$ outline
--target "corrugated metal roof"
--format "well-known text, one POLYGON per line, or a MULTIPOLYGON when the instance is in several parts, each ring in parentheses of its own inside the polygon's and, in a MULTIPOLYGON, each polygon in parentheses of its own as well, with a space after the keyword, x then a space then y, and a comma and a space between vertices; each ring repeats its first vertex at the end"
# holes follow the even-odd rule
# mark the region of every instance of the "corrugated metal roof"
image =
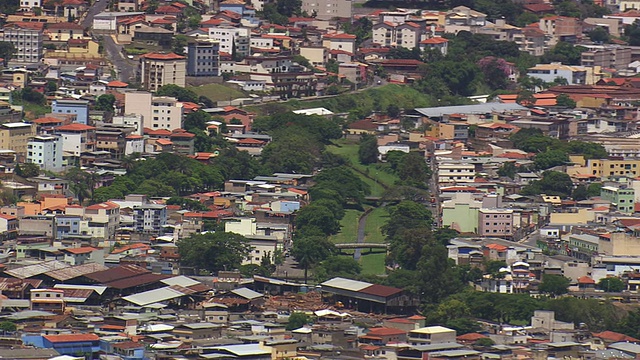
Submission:
POLYGON ((100 271, 85 275, 89 278, 99 283, 106 283, 133 277, 143 274, 151 273, 151 271, 135 265, 126 264, 128 265, 121 265, 117 267, 102 271, 100 271))
POLYGON ((161 282, 165 284, 170 286, 173 285, 177 285, 186 287, 198 284, 200 284, 200 282, 185 276, 181 275, 161 280, 161 282))
POLYGON ((39 275, 50 271, 55 270, 62 269, 70 267, 70 265, 57 260, 49 261, 22 267, 6 271, 4 272, 9 275, 17 278, 24 279, 39 275))
POLYGON ((30 285, 36 288, 40 286, 43 281, 36 279, 26 279, 4 278, 0 278, 0 291, 20 291, 26 289, 30 285))
POLYGON ((495 111, 499 112, 504 111, 527 110, 527 108, 515 103, 487 103, 483 104, 454 106, 449 106, 426 108, 416 108, 415 111, 427 117, 441 117, 444 115, 457 114, 455 113, 464 114, 477 114, 490 113, 495 111))
POLYGON ((166 275, 149 273, 147 274, 143 274, 133 277, 125 278, 110 282, 102 283, 105 285, 112 288, 121 289, 125 289, 138 286, 155 283, 160 281, 170 276, 171 275, 166 275))
POLYGON ((105 292, 107 288, 106 286, 90 285, 81 285, 61 284, 57 284, 53 287, 59 289, 87 289, 95 291, 98 295, 102 295, 105 292))
POLYGON ((359 291, 368 287, 372 286, 373 284, 344 278, 338 277, 335 278, 331 279, 322 283, 321 286, 325 286, 330 287, 347 290, 354 291, 359 291))
POLYGON ((89 263, 61 269, 54 270, 44 273, 48 276, 52 278, 60 281, 64 281, 68 280, 85 275, 101 271, 104 271, 108 269, 106 266, 95 263, 89 263))
POLYGON ((231 289, 231 293, 249 300, 257 299, 258 298, 263 297, 263 295, 259 293, 245 287, 244 287, 236 289, 232 290, 231 289))
POLYGON ((64 293, 64 298, 66 302, 77 303, 83 303, 90 297, 94 290, 88 289, 63 289, 64 293))
POLYGON ((370 286, 359 291, 359 292, 372 295, 383 297, 387 297, 402 292, 402 289, 381 285, 375 284, 370 286))
POLYGON ((138 306, 143 306, 159 302, 170 300, 195 293, 195 291, 188 288, 174 285, 139 293, 121 298, 138 306))

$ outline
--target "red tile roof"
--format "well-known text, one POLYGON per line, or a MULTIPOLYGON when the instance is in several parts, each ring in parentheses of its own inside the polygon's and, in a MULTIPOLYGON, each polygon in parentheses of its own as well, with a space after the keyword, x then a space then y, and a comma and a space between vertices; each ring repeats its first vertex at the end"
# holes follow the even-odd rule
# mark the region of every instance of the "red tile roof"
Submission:
POLYGON ((66 30, 83 30, 82 26, 78 24, 70 22, 61 22, 59 23, 48 23, 47 25, 47 29, 66 30))
POLYGON ((593 336, 599 338, 610 341, 615 342, 640 342, 640 340, 637 339, 624 334, 619 333, 607 330, 599 333, 592 333, 593 336))
POLYGON ((166 146, 167 145, 171 145, 174 143, 167 139, 159 139, 155 141, 157 142, 156 143, 160 145, 166 146))
POLYGON ((124 88, 128 86, 128 84, 127 83, 115 80, 113 81, 109 81, 111 82, 107 83, 107 86, 110 87, 124 88))
POLYGON ((367 335, 372 336, 387 336, 400 335, 404 335, 408 333, 406 331, 394 328, 383 327, 379 327, 377 328, 371 328, 367 334, 367 335))
POLYGON ((468 333, 456 337, 457 340, 462 341, 470 341, 474 342, 480 339, 487 338, 487 336, 477 333, 468 333))
POLYGON ((90 342, 97 341, 100 339, 96 334, 79 333, 75 334, 53 335, 45 335, 42 337, 50 342, 55 343, 59 343, 82 342, 90 342))
POLYGON ((362 293, 383 297, 386 297, 394 295, 402 292, 402 289, 381 285, 375 284, 358 291, 362 293))
POLYGON ((349 34, 345 33, 328 33, 330 34, 325 34, 323 37, 326 39, 336 39, 341 40, 339 39, 350 40, 354 40, 356 39, 356 35, 349 34))
POLYGON ((55 124, 64 122, 65 120, 53 117, 41 117, 43 118, 39 118, 32 121, 32 123, 39 124, 55 124))
POLYGON ((577 281, 578 281, 579 284, 595 284, 595 280, 588 276, 581 276, 583 277, 579 277, 577 281))
POLYGON ((71 123, 73 124, 63 125, 55 128, 56 130, 63 131, 82 131, 95 130, 96 128, 92 126, 87 125, 78 123, 71 123))
POLYGON ((90 253, 98 249, 91 247, 82 247, 78 248, 67 248, 62 250, 73 254, 83 254, 90 253))
POLYGON ((176 54, 172 52, 167 54, 163 53, 152 52, 142 55, 141 57, 154 60, 178 60, 185 59, 185 56, 183 56, 176 54))
POLYGON ((439 37, 434 37, 432 38, 426 39, 420 42, 422 44, 438 44, 447 43, 448 41, 447 39, 439 37))
POLYGON ((178 7, 167 5, 163 5, 165 6, 160 6, 156 9, 155 13, 158 14, 172 13, 175 14, 181 13, 181 9, 177 8, 178 7))
POLYGON ((486 247, 490 249, 502 252, 502 251, 506 251, 508 248, 505 246, 497 244, 491 243, 493 244, 487 244, 486 247))

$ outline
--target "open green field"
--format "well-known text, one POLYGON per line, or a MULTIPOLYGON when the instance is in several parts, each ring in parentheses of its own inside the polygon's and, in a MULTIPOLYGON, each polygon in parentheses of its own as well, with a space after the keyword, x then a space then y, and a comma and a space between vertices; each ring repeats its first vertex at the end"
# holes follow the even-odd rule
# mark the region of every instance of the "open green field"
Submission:
POLYGON ((338 234, 331 236, 330 240, 334 243, 355 243, 357 239, 358 222, 360 217, 363 213, 363 211, 356 210, 352 209, 347 209, 343 218, 340 222, 341 226, 341 230, 338 234))
POLYGON ((193 91, 200 96, 204 96, 210 99, 215 102, 220 101, 227 101, 238 98, 246 97, 247 94, 237 89, 221 84, 208 84, 195 87, 191 86, 186 88, 193 91))
MULTIPOLYGON (((371 212, 367 218, 365 229, 365 243, 384 243, 384 238, 381 228, 386 222, 388 217, 388 213, 386 209, 382 207, 378 207, 371 212)), ((370 254, 368 250, 363 250, 360 260, 363 273, 369 275, 380 275, 385 273, 385 259, 386 255, 384 251, 378 250, 370 254)))

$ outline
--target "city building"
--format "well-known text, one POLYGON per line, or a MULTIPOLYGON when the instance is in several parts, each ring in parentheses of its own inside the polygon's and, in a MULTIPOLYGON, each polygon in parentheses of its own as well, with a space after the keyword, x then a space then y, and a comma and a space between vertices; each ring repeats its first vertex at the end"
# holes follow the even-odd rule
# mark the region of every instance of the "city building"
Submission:
POLYGON ((590 67, 598 66, 604 68, 611 68, 621 70, 626 69, 631 62, 631 58, 632 52, 630 48, 616 47, 602 47, 598 48, 594 48, 584 52, 581 55, 581 66, 590 67))
POLYGON ((9 42, 15 47, 16 51, 12 57, 11 61, 21 63, 40 63, 43 56, 43 31, 42 26, 13 25, 11 26, 5 26, 1 41, 9 42))
POLYGON ((161 53, 148 53, 141 56, 139 64, 140 69, 141 83, 142 87, 152 91, 156 91, 165 84, 174 84, 183 87, 186 85, 185 77, 186 73, 186 57, 172 53, 165 54, 161 53))
POLYGON ((537 64, 536 66, 532 67, 527 70, 527 76, 534 78, 540 79, 546 82, 552 82, 559 78, 565 79, 569 85, 582 85, 587 84, 587 69, 583 67, 564 65, 560 63, 552 63, 550 64, 537 64))
POLYGON ((219 61, 220 42, 213 40, 196 40, 188 43, 187 48, 187 76, 220 76, 219 61))
POLYGON ((330 20, 334 18, 340 18, 351 19, 353 13, 352 10, 352 0, 302 0, 302 11, 315 17, 322 20, 330 20))
POLYGON ((36 164, 43 170, 57 172, 61 171, 63 167, 63 142, 62 137, 54 135, 40 135, 32 138, 28 141, 27 148, 27 155, 26 160, 30 163, 36 164))
POLYGON ((136 91, 125 93, 125 113, 141 115, 143 128, 155 130, 163 129, 172 130, 182 128, 183 107, 182 103, 171 97, 160 97, 154 96, 148 92, 136 91))
POLYGON ((233 55, 237 53, 240 56, 246 56, 250 55, 250 45, 251 33, 249 28, 239 28, 227 26, 210 27, 209 30, 208 35, 210 39, 219 42, 219 51, 233 55))
POLYGON ((141 205, 137 205, 133 207, 135 225, 135 230, 140 233, 149 234, 158 234, 162 233, 163 227, 167 222, 167 212, 166 205, 150 204, 143 204, 141 205))
POLYGON ((610 202, 612 210, 624 213, 633 213, 635 210, 634 206, 635 200, 635 192, 633 188, 622 188, 610 186, 605 186, 601 188, 600 195, 602 199, 610 202))
POLYGON ((52 105, 52 113, 56 114, 71 115, 75 115, 75 122, 82 124, 88 124, 89 104, 87 100, 59 99, 54 99, 52 105))
POLYGON ((10 123, 0 124, 0 148, 14 151, 18 161, 24 161, 27 156, 29 139, 36 135, 35 132, 35 126, 32 124, 21 122, 14 123, 10 123))
POLYGON ((514 214, 513 210, 507 209, 493 209, 483 208, 479 210, 478 223, 478 234, 482 236, 491 237, 512 237, 514 230, 514 214))
POLYGON ((72 123, 72 124, 60 126, 55 129, 55 134, 60 135, 63 140, 63 156, 68 156, 79 157, 84 152, 95 150, 96 142, 96 128, 88 125, 76 123, 72 123))

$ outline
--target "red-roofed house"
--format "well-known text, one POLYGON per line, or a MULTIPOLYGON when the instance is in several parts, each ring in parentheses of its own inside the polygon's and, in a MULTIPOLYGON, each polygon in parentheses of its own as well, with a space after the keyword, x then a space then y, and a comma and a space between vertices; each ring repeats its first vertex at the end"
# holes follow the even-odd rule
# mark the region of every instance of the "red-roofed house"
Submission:
POLYGON ((4 240, 13 239, 17 237, 18 229, 18 218, 15 216, 3 214, 0 214, 0 239, 4 240))
POLYGON ((581 291, 593 291, 595 288, 595 284, 596 284, 595 280, 588 276, 582 276, 577 279, 578 289, 581 291))
POLYGON ((95 334, 85 333, 74 333, 72 334, 50 335, 43 335, 43 347, 53 349, 57 351, 62 355, 76 356, 78 352, 77 349, 82 349, 83 354, 88 352, 96 354, 100 351, 99 340, 99 336, 95 334))
POLYGON ((469 333, 461 335, 460 335, 456 337, 457 342, 460 343, 464 345, 471 345, 477 341, 481 339, 488 338, 487 336, 477 333, 469 333))
POLYGON ((448 40, 444 38, 440 37, 433 37, 420 41, 419 45, 421 50, 424 51, 428 49, 431 50, 438 50, 444 55, 446 55, 448 51, 448 40))
POLYGON ((606 343, 623 342, 639 343, 640 341, 639 339, 634 338, 627 335, 607 330, 599 333, 592 333, 593 337, 603 339, 606 343))
POLYGON ((355 53, 355 46, 356 36, 351 34, 341 33, 328 33, 323 36, 323 42, 322 46, 330 50, 342 50, 346 51, 350 53, 355 53))
POLYGON ((73 266, 78 265, 82 265, 89 262, 98 263, 104 263, 104 254, 103 249, 96 248, 87 246, 87 247, 72 248, 68 248, 62 249, 64 256, 64 262, 65 262, 73 266))
POLYGON ((392 342, 398 343, 401 342, 406 342, 407 338, 407 331, 395 328, 387 327, 377 327, 375 328, 370 328, 367 333, 358 337, 359 344, 370 344, 383 345, 392 342))

